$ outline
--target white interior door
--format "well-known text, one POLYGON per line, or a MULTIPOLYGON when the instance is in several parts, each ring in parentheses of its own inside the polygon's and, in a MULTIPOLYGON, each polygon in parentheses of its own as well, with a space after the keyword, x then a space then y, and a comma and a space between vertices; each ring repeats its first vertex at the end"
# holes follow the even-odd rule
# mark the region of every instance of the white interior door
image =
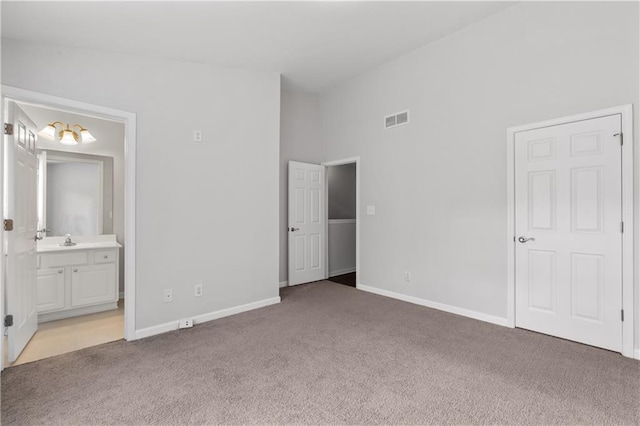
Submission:
POLYGON ((521 132, 515 135, 516 318, 516 326, 620 352, 622 345, 622 231, 621 227, 622 209, 621 140, 619 136, 621 125, 620 114, 521 132))
POLYGON ((36 127, 32 120, 14 103, 9 101, 7 105, 7 123, 13 123, 13 135, 5 135, 5 219, 13 219, 13 231, 5 231, 6 241, 6 314, 13 316, 13 325, 8 327, 8 356, 9 362, 15 361, 37 329, 37 259, 35 238, 37 231, 37 209, 36 204, 37 180, 36 127))
POLYGON ((289 285, 295 285, 320 280, 326 278, 325 257, 326 250, 324 246, 326 238, 325 166, 289 161, 288 195, 288 221, 289 285))

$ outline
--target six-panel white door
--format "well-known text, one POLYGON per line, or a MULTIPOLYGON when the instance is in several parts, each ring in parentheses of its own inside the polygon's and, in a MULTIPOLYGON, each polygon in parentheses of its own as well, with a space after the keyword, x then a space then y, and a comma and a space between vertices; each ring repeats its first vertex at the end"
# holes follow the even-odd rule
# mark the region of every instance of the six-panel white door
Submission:
POLYGON ((320 165, 289 161, 288 218, 289 285, 295 285, 325 279, 326 277, 325 259, 326 223, 325 190, 325 167, 320 165))
POLYGON ((515 135, 516 326, 616 351, 621 351, 622 337, 621 308, 622 304, 621 163, 620 129, 622 118, 618 115, 604 117, 521 132, 515 135))
POLYGON ((38 322, 37 301, 37 278, 36 273, 37 263, 36 244, 35 239, 37 231, 36 195, 37 185, 36 127, 32 120, 13 102, 9 101, 7 105, 7 122, 13 123, 13 135, 5 135, 5 180, 4 184, 5 204, 5 218, 14 220, 14 230, 6 232, 6 280, 7 314, 13 316, 13 325, 7 328, 8 352, 9 363, 15 361, 36 331, 38 322))

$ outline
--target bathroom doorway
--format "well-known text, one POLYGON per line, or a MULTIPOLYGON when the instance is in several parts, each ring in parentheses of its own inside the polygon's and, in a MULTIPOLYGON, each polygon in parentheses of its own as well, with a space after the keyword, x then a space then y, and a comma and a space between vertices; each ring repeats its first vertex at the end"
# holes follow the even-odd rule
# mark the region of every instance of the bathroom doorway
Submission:
MULTIPOLYGON (((37 217, 37 259, 30 271, 36 278, 37 331, 24 342, 24 349, 19 345, 10 345, 7 338, 2 339, 2 367, 12 366, 124 338, 130 340, 135 339, 134 304, 134 274, 133 238, 135 230, 132 222, 135 161, 135 115, 123 112, 3 86, 3 114, 7 123, 7 105, 12 101, 39 130, 56 122, 52 140, 39 135, 36 141, 37 163, 37 202, 32 213, 37 217), (76 139, 76 144, 60 143, 68 126, 70 136, 76 139), (85 129, 90 132, 86 139, 85 129)), ((3 318, 18 310, 16 301, 9 296, 12 283, 3 282, 1 310, 3 318)), ((3 196, 3 212, 8 212, 11 203, 22 202, 18 195, 12 199, 3 196)), ((4 180, 3 194, 9 193, 12 180, 4 180)), ((7 156, 3 154, 3 176, 7 170, 7 156)), ((12 326, 10 320, 5 328, 5 336, 12 326)), ((2 264, 3 273, 8 265, 2 264)))

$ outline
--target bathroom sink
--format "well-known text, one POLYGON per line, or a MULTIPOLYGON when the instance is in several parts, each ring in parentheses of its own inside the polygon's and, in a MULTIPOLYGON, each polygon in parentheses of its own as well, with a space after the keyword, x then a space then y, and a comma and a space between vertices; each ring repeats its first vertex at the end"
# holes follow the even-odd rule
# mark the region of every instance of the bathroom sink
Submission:
POLYGON ((123 247, 114 239, 107 239, 103 237, 98 241, 74 241, 76 244, 72 246, 65 246, 60 244, 64 242, 64 237, 59 237, 45 238, 44 240, 38 241, 37 248, 37 252, 67 251, 106 248, 118 248, 123 247))

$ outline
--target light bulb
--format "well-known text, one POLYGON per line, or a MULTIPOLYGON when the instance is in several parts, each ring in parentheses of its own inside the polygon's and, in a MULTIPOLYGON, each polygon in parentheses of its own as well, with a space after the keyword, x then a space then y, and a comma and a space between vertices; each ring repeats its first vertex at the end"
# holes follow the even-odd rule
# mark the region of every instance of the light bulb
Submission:
POLYGON ((74 137, 73 132, 68 129, 61 132, 62 134, 59 142, 65 145, 74 145, 78 144, 78 142, 74 137))

